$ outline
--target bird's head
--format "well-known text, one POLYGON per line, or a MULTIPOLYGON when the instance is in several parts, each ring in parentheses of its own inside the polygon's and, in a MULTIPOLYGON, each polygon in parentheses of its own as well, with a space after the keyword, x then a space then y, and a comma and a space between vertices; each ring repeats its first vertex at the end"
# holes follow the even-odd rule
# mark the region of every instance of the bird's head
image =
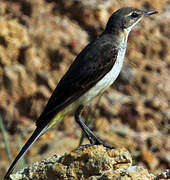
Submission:
POLYGON ((123 8, 122 8, 113 13, 111 17, 110 17, 106 26, 106 31, 114 32, 115 31, 125 31, 130 32, 130 31, 143 17, 148 16, 159 12, 155 11, 148 11, 140 10, 135 8, 129 7, 125 7, 123 8))

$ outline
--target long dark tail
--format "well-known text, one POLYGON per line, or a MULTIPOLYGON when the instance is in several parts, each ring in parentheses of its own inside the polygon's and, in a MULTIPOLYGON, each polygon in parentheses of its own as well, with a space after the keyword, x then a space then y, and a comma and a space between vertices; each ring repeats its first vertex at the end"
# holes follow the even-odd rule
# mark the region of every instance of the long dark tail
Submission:
POLYGON ((28 150, 31 146, 41 135, 47 131, 48 127, 47 126, 45 127, 37 127, 34 131, 30 138, 27 141, 18 154, 15 159, 10 166, 4 178, 4 180, 8 180, 9 178, 9 176, 13 170, 16 164, 20 159, 28 150))

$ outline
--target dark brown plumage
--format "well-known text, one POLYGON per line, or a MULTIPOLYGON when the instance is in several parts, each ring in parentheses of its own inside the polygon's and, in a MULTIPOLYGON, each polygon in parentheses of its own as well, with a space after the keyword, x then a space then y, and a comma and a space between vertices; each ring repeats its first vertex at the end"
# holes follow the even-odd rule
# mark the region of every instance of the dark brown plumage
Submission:
POLYGON ((41 115, 38 119, 36 123, 37 126, 41 126, 44 123, 48 123, 56 114, 77 99, 83 94, 91 88, 111 70, 117 58, 118 50, 115 46, 115 39, 113 35, 109 33, 108 34, 104 34, 100 36, 94 41, 89 44, 77 57, 66 73, 60 81, 49 100, 44 110, 41 115))

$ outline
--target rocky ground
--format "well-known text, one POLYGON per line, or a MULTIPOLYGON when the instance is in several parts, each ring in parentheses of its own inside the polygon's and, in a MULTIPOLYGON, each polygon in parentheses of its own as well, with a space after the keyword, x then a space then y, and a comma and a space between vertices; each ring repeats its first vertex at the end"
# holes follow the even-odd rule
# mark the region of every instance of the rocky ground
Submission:
MULTIPOLYGON (((109 17, 114 11, 121 7, 127 6, 131 6, 144 9, 153 9, 159 11, 159 14, 153 16, 145 19, 133 29, 129 37, 128 46, 124 67, 118 79, 106 93, 100 99, 96 98, 85 111, 84 116, 92 122, 90 126, 95 132, 99 136, 108 143, 118 147, 124 147, 129 150, 133 158, 134 162, 148 169, 148 171, 155 174, 169 168, 170 162, 170 61, 170 46, 169 42, 170 34, 170 0, 143 0, 139 1, 135 0, 128 3, 124 0, 120 1, 110 0, 103 1, 97 0, 28 0, 0 0, 0 100, 0 113, 7 131, 13 157, 17 154, 18 144, 18 137, 21 137, 23 142, 29 137, 34 128, 34 123, 41 112, 56 85, 76 56, 89 42, 102 32, 109 17)), ((80 128, 75 124, 73 116, 65 118, 58 126, 41 137, 39 141, 34 144, 31 149, 25 157, 26 164, 28 164, 46 158, 55 153, 62 154, 69 151, 78 146, 81 133, 80 128)), ((9 164, 9 162, 1 133, 0 136, 0 157, 1 161, 0 166, 0 177, 4 174, 9 164)), ((88 143, 85 139, 84 143, 88 143)))
POLYGON ((10 180, 20 180, 24 179, 29 180, 48 180, 46 179, 55 180, 80 180, 78 179, 85 180, 144 180, 161 180, 170 178, 170 171, 168 170, 159 174, 160 175, 154 176, 153 174, 149 174, 147 169, 146 169, 141 166, 132 165, 132 158, 129 152, 125 148, 107 149, 101 145, 99 146, 88 146, 82 147, 75 149, 71 152, 62 156, 55 155, 48 159, 44 160, 40 162, 37 162, 30 166, 15 173, 10 175, 10 180))

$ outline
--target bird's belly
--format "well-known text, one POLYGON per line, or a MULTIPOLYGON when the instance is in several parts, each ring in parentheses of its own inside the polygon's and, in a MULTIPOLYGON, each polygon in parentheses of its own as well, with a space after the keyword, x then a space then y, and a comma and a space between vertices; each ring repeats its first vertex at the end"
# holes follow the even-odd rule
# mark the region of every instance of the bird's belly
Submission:
POLYGON ((80 105, 84 105, 84 106, 95 97, 98 95, 103 93, 115 80, 119 74, 122 67, 123 61, 123 59, 120 59, 116 61, 113 67, 110 71, 110 72, 105 75, 98 83, 84 94, 81 96, 75 101, 58 113, 57 114, 53 119, 51 122, 50 127, 50 128, 56 124, 59 120, 63 119, 66 115, 71 113, 75 111, 80 105))
POLYGON ((125 51, 125 49, 122 49, 118 55, 117 59, 114 65, 110 71, 93 87, 78 99, 78 101, 82 103, 82 101, 84 105, 88 103, 90 101, 96 96, 103 93, 116 79, 118 76, 121 70, 123 63, 125 51))
POLYGON ((52 121, 50 127, 51 127, 56 124, 56 122, 64 118, 65 116, 66 115, 75 111, 80 105, 84 105, 84 106, 95 97, 100 94, 101 94, 115 81, 119 74, 121 70, 123 63, 125 52, 126 49, 125 48, 121 48, 123 49, 119 51, 117 59, 114 65, 110 71, 93 87, 81 96, 75 101, 58 113, 57 114, 52 121))

